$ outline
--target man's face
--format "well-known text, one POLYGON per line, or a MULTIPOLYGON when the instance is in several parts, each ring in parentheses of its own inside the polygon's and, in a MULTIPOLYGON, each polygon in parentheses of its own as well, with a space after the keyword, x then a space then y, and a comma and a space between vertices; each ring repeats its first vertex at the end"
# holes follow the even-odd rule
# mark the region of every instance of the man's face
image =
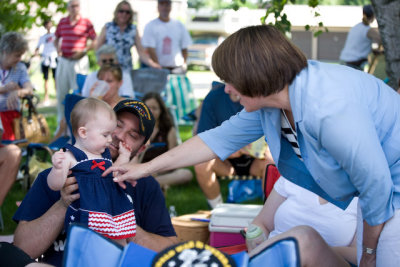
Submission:
POLYGON ((71 16, 75 16, 79 15, 80 11, 80 2, 78 1, 71 1, 68 7, 68 11, 71 16))
POLYGON ((160 1, 162 2, 158 2, 158 7, 159 15, 160 19, 164 21, 168 21, 169 20, 169 16, 171 11, 171 2, 167 1, 160 1))
POLYGON ((145 137, 140 134, 139 127, 139 118, 135 115, 129 112, 123 112, 125 111, 117 113, 117 126, 112 134, 112 142, 109 148, 111 153, 112 159, 114 160, 118 157, 119 153, 119 143, 122 142, 126 144, 132 151, 131 156, 133 157, 140 149, 144 147, 144 144, 143 144, 145 137))

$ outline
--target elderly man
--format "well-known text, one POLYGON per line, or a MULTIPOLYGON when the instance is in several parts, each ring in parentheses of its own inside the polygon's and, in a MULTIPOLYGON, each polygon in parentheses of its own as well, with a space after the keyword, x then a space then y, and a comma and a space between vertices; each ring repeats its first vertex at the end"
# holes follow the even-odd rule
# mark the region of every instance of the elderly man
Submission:
MULTIPOLYGON (((66 232, 63 227, 66 210, 70 203, 79 198, 79 193, 75 192, 78 188, 75 178, 69 178, 61 192, 52 191, 47 184, 48 169, 40 174, 20 206, 13 218, 18 224, 14 237, 14 244, 23 250, 32 257, 57 266, 61 266, 66 236, 66 232)), ((165 205, 165 201, 159 185, 152 176, 147 179, 141 179, 134 188, 127 183, 126 193, 132 198, 137 224, 135 242, 140 245, 154 250, 159 251, 177 242, 177 238, 165 205)), ((126 99, 120 102, 114 109, 117 114, 117 126, 112 135, 112 143, 109 148, 114 161, 118 155, 119 143, 122 142, 129 146, 132 152, 131 157, 144 150, 146 141, 150 136, 153 130, 155 122, 150 117, 148 108, 140 101, 126 99)))
MULTIPOLYGON (((119 63, 116 55, 116 51, 114 47, 110 45, 105 44, 98 49, 96 53, 97 58, 97 62, 100 67, 106 64, 117 64, 119 63)), ((123 71, 122 76, 123 83, 119 89, 119 95, 129 97, 134 99, 134 94, 131 77, 130 73, 127 71, 123 71)), ((82 95, 88 98, 90 90, 95 83, 98 79, 97 78, 98 71, 94 71, 87 76, 84 84, 82 90, 82 95)))
POLYGON ((89 19, 82 18, 80 14, 80 0, 70 0, 68 3, 68 9, 69 15, 61 19, 57 27, 55 34, 55 45, 58 50, 58 64, 56 73, 57 101, 58 122, 60 122, 64 116, 64 108, 63 101, 70 90, 76 88, 76 74, 78 73, 87 74, 89 69, 89 61, 86 53, 95 47, 96 34, 93 26, 89 19), (93 41, 89 45, 88 41, 89 39, 93 41))
POLYGON ((158 5, 159 17, 149 22, 145 27, 142 42, 143 45, 147 50, 152 60, 160 64, 164 69, 168 69, 171 73, 182 74, 186 72, 187 47, 191 44, 191 39, 187 30, 183 24, 177 20, 176 20, 170 18, 171 6, 171 0, 158 0, 158 5))

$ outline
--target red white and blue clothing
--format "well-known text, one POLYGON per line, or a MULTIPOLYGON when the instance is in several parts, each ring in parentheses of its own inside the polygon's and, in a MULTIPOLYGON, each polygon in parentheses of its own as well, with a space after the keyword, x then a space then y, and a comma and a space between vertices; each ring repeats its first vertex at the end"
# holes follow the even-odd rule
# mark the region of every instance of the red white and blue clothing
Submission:
POLYGON ((67 144, 65 148, 73 154, 77 162, 71 169, 72 173, 71 175, 75 177, 79 186, 80 198, 72 203, 67 210, 65 220, 65 229, 68 229, 69 224, 78 222, 86 225, 91 229, 111 239, 122 239, 135 236, 136 230, 136 223, 134 211, 132 207, 132 202, 127 194, 118 184, 114 182, 111 173, 106 177, 102 177, 103 172, 112 165, 110 152, 107 148, 102 155, 102 158, 94 159, 88 159, 87 155, 81 150, 74 146, 67 144))
MULTIPOLYGON (((134 188, 130 184, 126 184, 127 188, 124 191, 129 195, 132 200, 132 206, 135 212, 136 222, 144 231, 167 237, 176 235, 171 222, 168 211, 166 207, 164 196, 158 183, 152 176, 137 180, 137 184, 134 188)), ((47 181, 47 177, 51 169, 48 169, 40 173, 25 197, 12 219, 17 222, 22 221, 32 221, 40 217, 48 211, 56 202, 60 200, 60 192, 51 190, 48 186, 47 181)), ((56 266, 62 266, 62 262, 66 237, 66 232, 62 231, 41 257, 39 257, 39 261, 47 263, 56 266)))

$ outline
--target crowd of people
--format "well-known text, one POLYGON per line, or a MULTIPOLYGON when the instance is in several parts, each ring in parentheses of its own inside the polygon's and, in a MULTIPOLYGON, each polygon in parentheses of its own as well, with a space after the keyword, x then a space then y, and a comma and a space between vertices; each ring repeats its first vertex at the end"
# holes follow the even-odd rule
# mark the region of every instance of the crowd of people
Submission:
MULTIPOLYGON (((86 78, 70 116, 71 132, 75 141, 52 155, 52 167, 40 173, 12 218, 18 224, 8 258, 23 254, 24 264, 34 260, 61 267, 69 225, 78 222, 123 246, 130 241, 158 252, 179 242, 163 197, 169 185, 191 182, 194 173, 184 167, 193 166, 195 176, 211 210, 223 201, 217 176, 236 175, 264 177, 267 164, 275 164, 281 175, 261 210, 251 223, 263 231, 266 239, 259 246, 247 248, 251 257, 276 241, 290 236, 298 239, 301 266, 398 266, 400 262, 400 237, 397 230, 400 220, 400 112, 400 96, 382 81, 360 70, 371 50, 371 41, 380 42, 379 34, 368 26, 374 19, 372 6, 363 7, 363 21, 351 30, 341 55, 342 66, 307 59, 301 51, 275 27, 264 25, 246 27, 232 34, 215 50, 212 60, 213 70, 224 83, 215 83, 202 103, 194 137, 179 145, 177 125, 159 93, 151 92, 136 100, 131 77, 133 68, 131 51, 134 46, 143 66, 158 69, 166 69, 172 74, 186 74, 187 47, 191 44, 190 35, 181 22, 170 18, 172 0, 157 0, 159 17, 147 23, 142 39, 133 23, 134 12, 130 3, 124 0, 115 7, 113 21, 106 23, 98 36, 90 20, 80 15, 80 0, 69 0, 67 16, 61 19, 53 34, 51 20, 43 23, 47 33, 40 38, 35 51, 37 56, 42 46, 41 65, 44 81, 45 102, 49 99, 48 78, 52 70, 56 90, 58 127, 55 136, 63 134, 68 129, 64 115, 65 96, 77 87, 76 74, 86 74, 86 78), (250 154, 246 146, 264 137, 268 145, 261 155, 250 154), (99 70, 89 73, 88 50, 95 50, 99 70)), ((14 140, 12 121, 20 116, 20 98, 33 92, 26 65, 19 61, 28 48, 24 35, 10 31, 0 38, 0 133, 3 140, 14 140)), ((21 159, 21 149, 14 144, 0 145, 0 207, 15 180, 21 159)))

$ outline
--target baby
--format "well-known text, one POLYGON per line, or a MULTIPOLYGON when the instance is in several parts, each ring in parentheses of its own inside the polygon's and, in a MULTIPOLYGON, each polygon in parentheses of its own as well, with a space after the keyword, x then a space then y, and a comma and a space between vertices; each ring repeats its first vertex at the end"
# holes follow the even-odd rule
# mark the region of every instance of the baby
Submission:
MULTIPOLYGON (((81 100, 76 104, 71 113, 72 132, 77 142, 73 145, 68 145, 61 151, 56 152, 52 157, 53 167, 48 176, 47 183, 52 190, 62 190, 70 170, 77 181, 81 198, 72 203, 67 210, 65 220, 65 230, 69 224, 75 222, 87 225, 91 229, 102 234, 107 237, 116 240, 118 244, 126 245, 126 239, 134 237, 136 232, 136 222, 132 202, 122 188, 112 180, 112 174, 101 178, 102 172, 112 165, 111 155, 108 148, 112 140, 111 136, 116 126, 116 116, 112 108, 106 103, 96 98, 87 98, 81 100)), ((119 157, 114 163, 118 165, 129 162, 131 151, 124 143, 119 144, 119 157)))

